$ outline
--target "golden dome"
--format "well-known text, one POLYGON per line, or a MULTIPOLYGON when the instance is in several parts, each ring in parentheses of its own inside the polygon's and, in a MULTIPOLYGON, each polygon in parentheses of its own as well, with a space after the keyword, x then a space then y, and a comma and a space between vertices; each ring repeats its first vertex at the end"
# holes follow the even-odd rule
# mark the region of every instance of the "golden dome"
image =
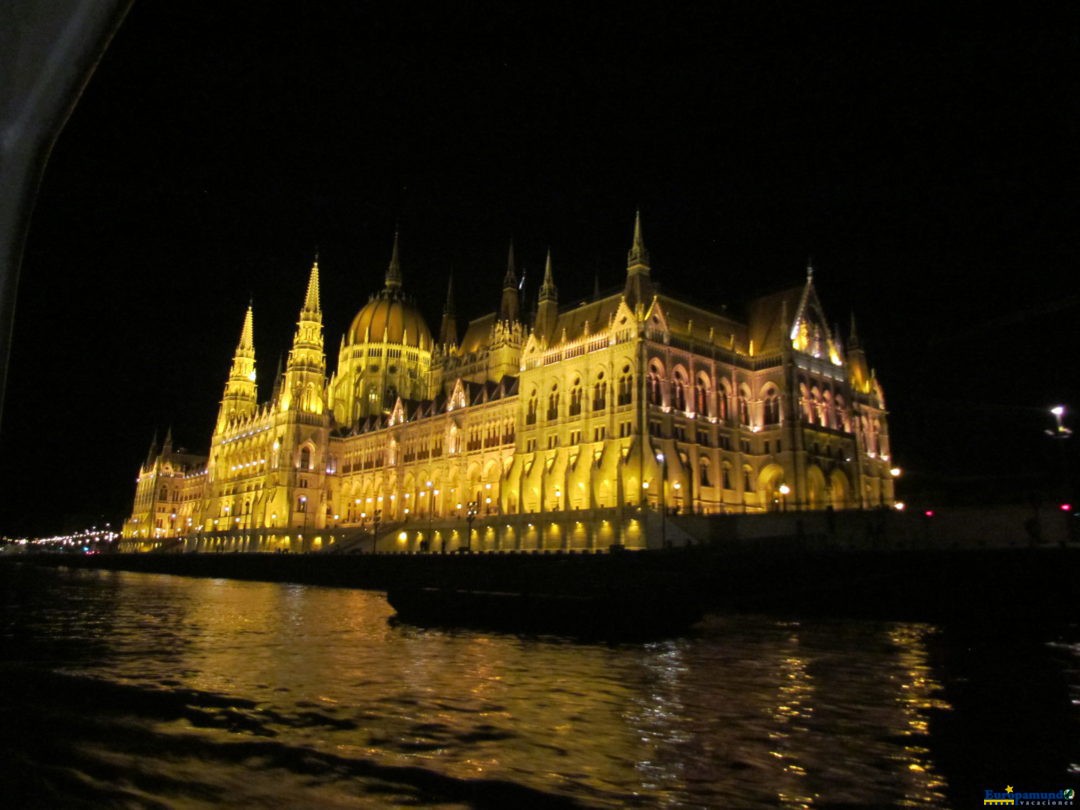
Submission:
POLYGON ((385 290, 377 296, 373 296, 354 318, 346 336, 346 345, 352 345, 370 342, 379 343, 402 344, 408 347, 430 350, 433 344, 431 333, 418 309, 395 291, 385 290))

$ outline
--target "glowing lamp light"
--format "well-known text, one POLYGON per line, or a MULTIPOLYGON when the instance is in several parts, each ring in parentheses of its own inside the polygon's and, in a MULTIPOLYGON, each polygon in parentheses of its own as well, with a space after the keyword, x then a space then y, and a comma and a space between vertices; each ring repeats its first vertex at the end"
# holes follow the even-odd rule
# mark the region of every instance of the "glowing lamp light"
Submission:
POLYGON ((1070 512, 1072 509, 1072 505, 1068 503, 1062 503, 1060 506, 1061 511, 1066 512, 1070 512))
POLYGON ((931 518, 935 515, 934 510, 929 510, 929 509, 924 511, 924 516, 927 518, 931 518))
POLYGON ((781 495, 786 496, 791 492, 790 487, 786 484, 781 484, 778 490, 781 495))
POLYGON ((894 505, 894 509, 902 512, 906 508, 906 504, 901 501, 897 501, 894 505))
POLYGON ((902 471, 900 467, 894 467, 889 470, 891 476, 895 478, 900 476, 902 471))

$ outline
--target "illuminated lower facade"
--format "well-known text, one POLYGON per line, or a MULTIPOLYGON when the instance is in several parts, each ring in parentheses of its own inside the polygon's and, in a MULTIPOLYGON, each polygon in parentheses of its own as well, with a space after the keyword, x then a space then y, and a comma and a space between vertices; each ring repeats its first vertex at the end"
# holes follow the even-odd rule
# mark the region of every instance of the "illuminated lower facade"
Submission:
POLYGON ((622 292, 559 310, 550 254, 534 317, 522 320, 512 249, 498 310, 471 322, 459 340, 450 294, 437 339, 403 291, 396 241, 384 288, 361 309, 341 342, 337 371, 328 376, 323 345, 318 264, 313 266, 287 365, 263 403, 257 397, 252 310, 248 308, 207 457, 155 445, 139 472, 133 512, 123 529, 126 548, 312 550, 346 542, 377 542, 379 550, 438 551, 466 547, 483 550, 640 548, 655 543, 657 516, 867 508, 894 505, 892 466, 883 394, 852 329, 845 348, 830 330, 808 269, 805 282, 751 302, 742 321, 656 291, 638 220, 622 292))

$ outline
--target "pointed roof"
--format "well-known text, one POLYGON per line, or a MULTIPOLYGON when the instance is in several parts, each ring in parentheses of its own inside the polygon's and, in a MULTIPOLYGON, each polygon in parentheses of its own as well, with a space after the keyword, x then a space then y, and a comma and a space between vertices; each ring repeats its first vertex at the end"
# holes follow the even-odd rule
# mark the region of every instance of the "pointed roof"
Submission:
POLYGON ((635 213, 635 220, 632 246, 628 252, 627 277, 623 294, 631 310, 635 310, 640 306, 647 306, 655 294, 655 290, 650 279, 649 255, 643 241, 641 223, 640 208, 635 213))
POLYGON ((399 290, 402 286, 402 276, 399 258, 399 232, 395 230, 392 252, 392 254, 385 278, 385 283, 386 289, 394 291, 399 290))
POLYGON ((441 344, 448 346, 457 344, 457 332, 454 301, 453 294, 453 272, 451 271, 448 284, 446 302, 444 307, 439 339, 441 344))
POLYGON ((453 316, 455 313, 455 309, 453 293, 453 272, 451 269, 449 276, 446 300, 443 311, 443 314, 453 316))
POLYGON ((632 246, 628 252, 628 272, 641 272, 647 275, 650 269, 649 260, 649 254, 644 244, 642 233, 640 209, 636 209, 635 220, 632 246))
POLYGON ((320 304, 318 254, 317 253, 311 269, 310 275, 305 297, 304 308, 306 312, 320 312, 320 304))
POLYGON ((518 283, 516 275, 513 240, 511 239, 509 246, 507 269, 503 283, 503 289, 517 288, 518 283))
POLYGON ((539 292, 539 300, 542 302, 546 300, 551 300, 553 301, 557 299, 557 289, 553 281, 551 248, 549 248, 547 253, 544 277, 539 292))
POLYGON ((253 338, 253 306, 250 302, 245 315, 240 340, 237 349, 238 353, 243 350, 254 351, 253 338))

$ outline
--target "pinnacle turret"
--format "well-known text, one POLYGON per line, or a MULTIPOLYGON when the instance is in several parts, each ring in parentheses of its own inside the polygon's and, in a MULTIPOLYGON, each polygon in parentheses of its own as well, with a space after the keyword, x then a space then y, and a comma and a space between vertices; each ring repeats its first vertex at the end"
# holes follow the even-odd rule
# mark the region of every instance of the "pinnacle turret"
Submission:
POLYGON ((632 247, 628 252, 628 272, 644 272, 647 276, 650 269, 649 260, 649 254, 644 244, 642 233, 640 208, 636 210, 632 247))
POLYGON ((439 340, 440 343, 446 346, 455 345, 457 342, 457 334, 455 310, 453 294, 453 275, 451 271, 448 285, 446 301, 444 307, 439 340))
POLYGON ((311 313, 315 313, 320 312, 320 285, 319 276, 318 255, 317 253, 310 272, 309 281, 305 297, 304 308, 304 312, 311 313))
POLYGON ((539 292, 539 297, 540 303, 549 300, 553 301, 557 300, 557 289, 553 281, 551 248, 549 248, 547 253, 544 277, 539 292))
POLYGON ((245 316, 240 339, 237 349, 237 355, 242 351, 251 352, 253 357, 254 348, 253 337, 253 304, 249 303, 245 316))
POLYGON ((632 245, 628 253, 627 276, 624 292, 624 296, 629 307, 634 310, 639 306, 647 306, 652 299, 655 292, 650 276, 649 254, 644 244, 642 232, 640 210, 636 210, 632 245))
POLYGON ((392 254, 385 279, 385 286, 388 291, 397 291, 401 289, 402 285, 402 276, 399 258, 399 233, 395 230, 392 254))
POLYGON ((499 320, 508 323, 518 321, 520 314, 520 303, 514 256, 513 242, 511 240, 509 248, 507 270, 504 277, 499 316, 499 320))

